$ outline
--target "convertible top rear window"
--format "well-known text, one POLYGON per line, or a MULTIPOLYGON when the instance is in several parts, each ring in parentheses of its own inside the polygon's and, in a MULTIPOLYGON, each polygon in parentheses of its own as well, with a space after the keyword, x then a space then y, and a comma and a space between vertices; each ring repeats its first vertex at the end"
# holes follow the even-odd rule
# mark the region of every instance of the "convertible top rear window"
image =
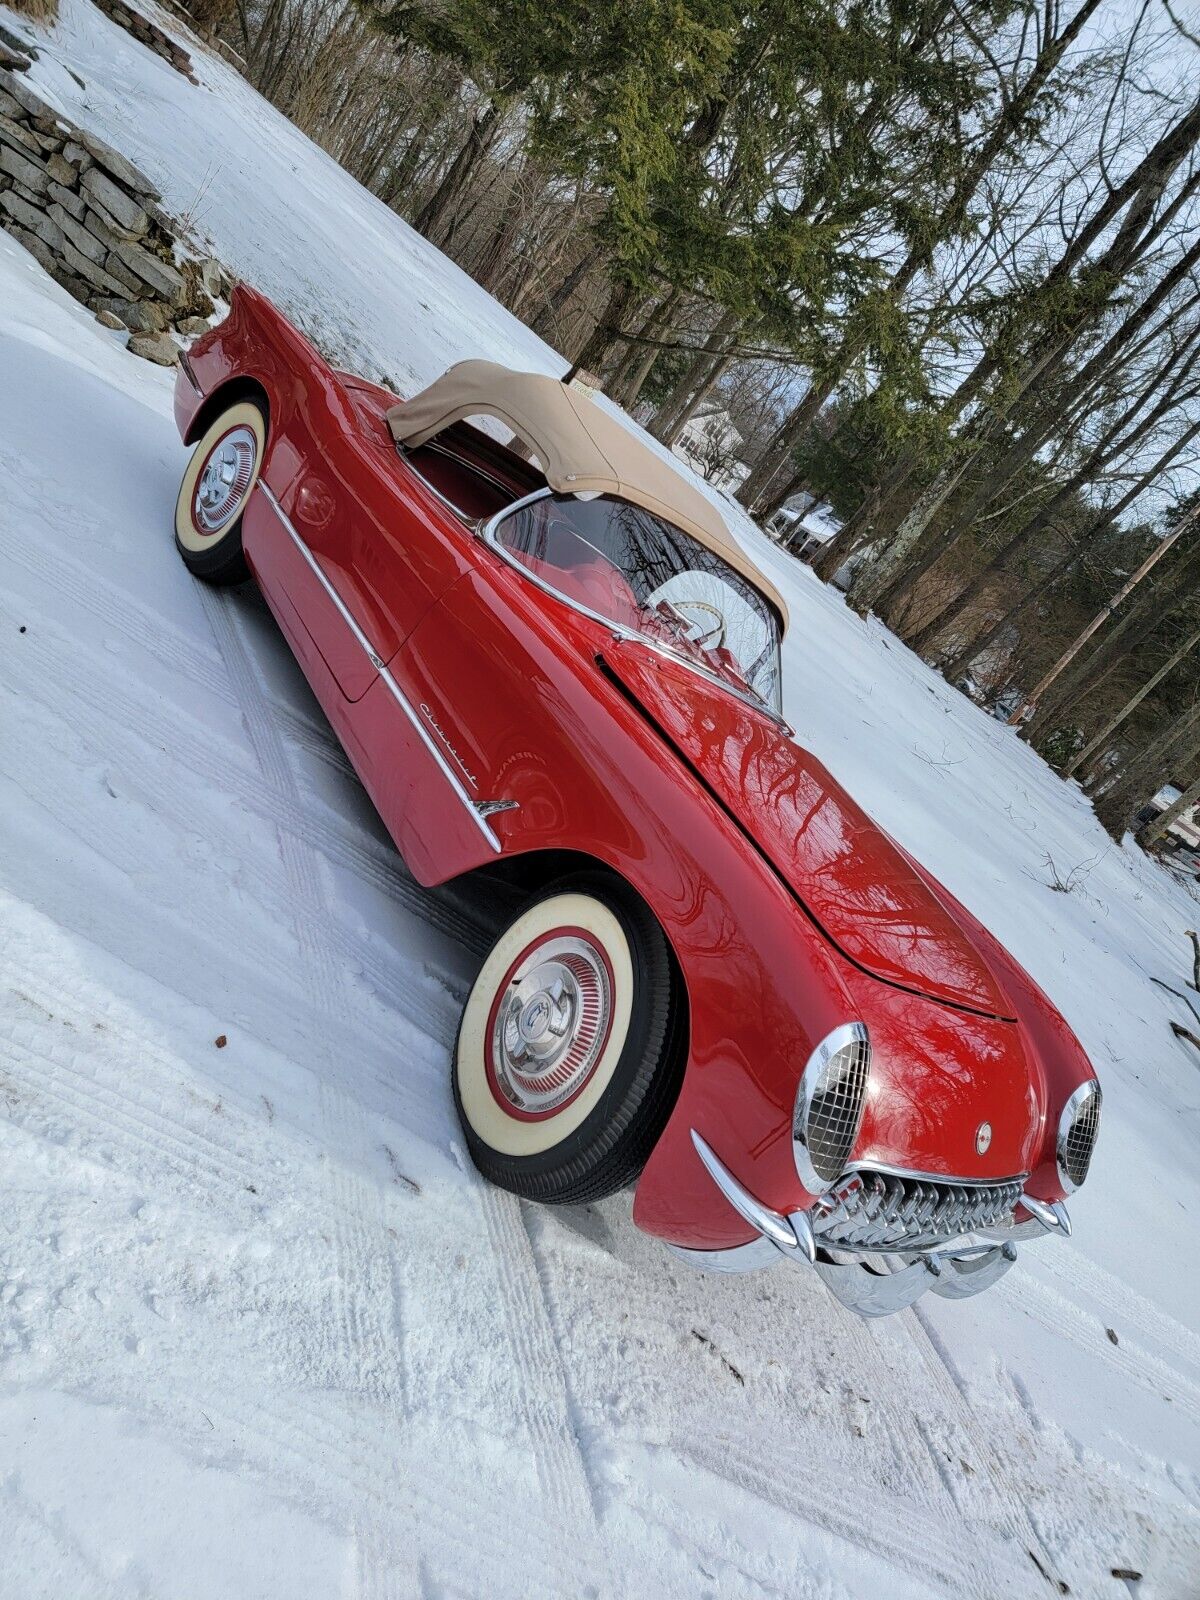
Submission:
POLYGON ((716 553, 648 510, 608 495, 590 498, 546 493, 503 516, 494 527, 495 542, 544 585, 577 607, 644 638, 777 711, 780 705, 780 620, 766 598, 716 553))

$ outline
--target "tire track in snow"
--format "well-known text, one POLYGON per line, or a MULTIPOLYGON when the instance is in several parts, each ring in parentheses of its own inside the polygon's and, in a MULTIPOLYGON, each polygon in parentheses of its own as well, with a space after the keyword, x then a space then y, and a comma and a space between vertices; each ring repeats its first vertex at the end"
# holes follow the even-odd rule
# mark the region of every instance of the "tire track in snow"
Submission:
MULTIPOLYGON (((513 1355, 522 1410, 531 1441, 541 1494, 558 1511, 562 1526, 581 1528, 593 1576, 607 1570, 598 1510, 581 1446, 572 1421, 568 1379, 559 1341, 551 1319, 539 1265, 516 1196, 481 1180, 479 1186, 480 1204, 496 1264, 498 1282, 513 1355)), ((601 1594, 616 1593, 611 1573, 601 1594)))
MULTIPOLYGON (((418 1542, 428 1546, 439 1570, 454 1559, 473 1595, 526 1597, 545 1596, 547 1600, 574 1600, 588 1593, 587 1581, 566 1539, 540 1537, 541 1571, 531 1582, 528 1526, 514 1505, 473 1495, 461 1461, 447 1474, 438 1459, 422 1456, 419 1472, 407 1467, 401 1434, 379 1429, 365 1416, 350 1417, 318 1392, 294 1397, 285 1412, 243 1400, 208 1408, 213 1416, 292 1457, 319 1497, 331 1494, 331 1475, 321 1469, 333 1464, 336 1488, 351 1491, 353 1504, 369 1515, 378 1549, 395 1552, 385 1536, 389 1528, 411 1547, 418 1542)), ((385 1554, 382 1563, 367 1549, 370 1579, 388 1583, 396 1571, 385 1554)), ((421 1595, 420 1578, 400 1589, 406 1600, 421 1595)), ((420 1568, 420 1558, 414 1550, 410 1570, 420 1568)))
MULTIPOLYGON (((2 558, 48 585, 57 599, 60 595, 108 625, 140 649, 233 707, 238 700, 216 650, 204 651, 193 638, 176 628, 170 618, 135 601, 126 589, 113 586, 91 568, 65 558, 60 550, 26 545, 17 540, 5 547, 2 558)), ((357 782, 352 766, 328 724, 309 717, 276 695, 271 695, 272 713, 291 739, 357 782)))
MULTIPOLYGON (((329 1380, 355 1393, 365 1394, 399 1426, 407 1409, 403 1353, 404 1327, 397 1319, 380 1191, 348 1168, 329 1161, 326 1172, 331 1202, 336 1267, 332 1285, 334 1337, 326 1342, 324 1358, 329 1380)), ((310 844, 282 825, 276 829, 305 977, 322 1011, 335 1020, 340 1034, 350 1020, 352 1009, 343 974, 327 935, 330 914, 318 860, 310 844)), ((298 812, 300 792, 282 740, 241 637, 239 621, 228 597, 202 586, 199 595, 237 698, 252 748, 270 791, 298 812)), ((357 1511, 352 1523, 362 1600, 387 1600, 403 1570, 404 1587, 412 1588, 416 1544, 408 1539, 400 1547, 357 1511)), ((317 1090, 321 1116, 329 1142, 340 1142, 348 1133, 361 1150, 369 1141, 361 1102, 334 1078, 333 1054, 328 1050, 317 1090)))
POLYGON ((481 953, 491 942, 484 924, 415 884, 405 871, 398 855, 310 797, 309 807, 272 790, 238 741, 219 735, 219 753, 212 739, 187 730, 185 709, 166 715, 147 699, 129 695, 123 678, 98 679, 94 657, 84 657, 61 635, 52 648, 30 634, 5 667, 9 685, 68 721, 86 740, 88 735, 52 690, 55 673, 66 673, 72 684, 72 699, 117 732, 132 733, 212 785, 215 763, 220 773, 220 786, 264 822, 285 832, 465 946, 481 953))
MULTIPOLYGON (((1077 1289, 1181 1357, 1200 1370, 1200 1334, 1178 1321, 1123 1280, 1108 1272, 1099 1264, 1079 1251, 1067 1249, 1054 1263, 1054 1275, 1065 1283, 1077 1289)), ((1021 1299, 1017 1291, 1009 1288, 1014 1299, 1021 1299)), ((1008 1288, 1002 1281, 1001 1288, 1008 1288)))
MULTIPOLYGON (((1045 1284, 1027 1274, 1023 1281, 1024 1292, 1010 1301, 1062 1340, 1156 1398, 1168 1397, 1172 1404, 1195 1421, 1200 1422, 1200 1386, 1182 1370, 1140 1346, 1134 1336, 1124 1332, 1119 1345, 1112 1344, 1100 1319, 1087 1313, 1045 1284)), ((1157 1324, 1169 1333, 1169 1327, 1161 1317, 1157 1324)), ((1131 1307, 1130 1321, 1137 1327, 1136 1316, 1131 1307)))
MULTIPOLYGON (((96 816, 71 805, 70 797, 35 769, 22 778, 21 791, 61 825, 65 833, 79 840, 134 883, 145 867, 136 839, 106 829, 96 816)), ((348 959, 371 975, 385 1001, 401 1020, 448 1048, 454 1023, 426 1005, 416 1006, 386 961, 332 921, 324 931, 348 959)), ((255 948, 255 976, 259 988, 296 1019, 311 1015, 313 1035, 319 1034, 321 1021, 307 993, 297 993, 294 953, 260 943, 255 948)), ((195 900, 189 906, 186 930, 175 938, 201 939, 215 958, 228 953, 229 926, 217 909, 195 900)), ((365 1060, 395 1056, 397 1042, 366 1015, 357 1015, 346 1023, 344 1042, 365 1060)), ((157 815, 168 817, 175 800, 168 783, 161 780, 152 764, 140 765, 135 757, 121 769, 153 803, 157 815)), ((260 903, 278 925, 287 928, 296 911, 270 882, 258 857, 240 868, 246 880, 261 885, 260 903)), ((408 1074, 379 1075, 375 1079, 408 1105, 408 1115, 414 1116, 422 1102, 408 1074)), ((96 753, 113 756, 111 744, 96 753)), ((194 813, 187 818, 188 826, 195 827, 194 813)))
POLYGON ((1015 1568, 1009 1550, 994 1545, 986 1550, 956 1547, 942 1535, 943 1521, 924 1526, 919 1508, 891 1497, 875 1483, 866 1492, 862 1480, 845 1478, 797 1451, 781 1454, 774 1448, 769 1464, 760 1460, 738 1436, 726 1434, 676 1440, 671 1448, 686 1464, 738 1489, 782 1513, 876 1556, 881 1562, 932 1585, 947 1600, 1024 1600, 1028 1593, 1028 1567, 1015 1568))
MULTIPOLYGON (((916 1304, 899 1317, 933 1381, 952 1427, 957 1427, 968 1453, 974 1458, 977 1471, 991 1487, 991 1502, 1009 1533, 1042 1574, 1046 1585, 1064 1595, 1071 1592, 1070 1581, 1059 1572, 1057 1558, 1045 1543, 1032 1518, 1025 1495, 1012 1479, 995 1443, 987 1437, 975 1415, 964 1381, 954 1368, 941 1341, 925 1313, 916 1304)), ((937 1463, 936 1446, 926 1437, 931 1456, 937 1463)), ((1036 1592, 1031 1577, 1030 1592, 1036 1592)))
MULTIPOLYGON (((0 1047, 9 1080, 33 1108, 44 1099, 68 1112, 76 1129, 89 1134, 96 1148, 129 1146, 138 1155, 131 1177, 150 1166, 166 1187, 176 1178, 175 1191, 185 1199, 201 1194, 215 1202, 252 1182, 257 1192, 278 1181, 317 1219, 326 1207, 345 1203, 336 1191, 330 1200, 328 1184, 306 1186, 302 1173, 312 1164, 312 1149, 300 1138, 273 1127, 271 1144, 287 1143, 290 1151, 264 1170, 261 1159, 243 1151, 263 1142, 262 1101, 246 1100, 224 1084, 213 1087, 218 1100, 211 1105, 188 1084, 188 1063, 155 1044, 132 1026, 116 1024, 98 996, 74 994, 74 1009, 64 1003, 66 986, 46 987, 35 973, 7 961, 0 969, 0 982, 12 998, 0 1031, 0 1047), (194 1100, 196 1115, 184 1118, 179 1103, 184 1095, 194 1100), (140 1073, 131 1076, 127 1062, 137 1060, 140 1073), (95 1012, 105 1015, 101 1031, 96 1028, 95 1012)), ((20 1124, 24 1113, 10 1105, 7 1120, 20 1124)))
MULTIPOLYGON (((997 1286, 1009 1303, 1154 1395, 1161 1395, 1164 1386, 1178 1386, 1172 1400, 1181 1401, 1188 1414, 1200 1421, 1200 1384, 1180 1369, 1139 1346, 1134 1333, 1122 1332, 1120 1346, 1113 1346, 1099 1316, 1092 1316, 1038 1276, 1026 1272, 1015 1286, 1008 1278, 997 1286)), ((1200 1340, 1190 1330, 1117 1278, 1067 1245, 1053 1265, 1054 1276, 1094 1300, 1125 1327, 1149 1336, 1200 1371, 1200 1340)))
MULTIPOLYGON (((207 1136, 199 1126, 188 1125, 186 1138, 179 1133, 179 1122, 131 1098, 122 1087, 105 1083, 86 1064, 88 1053, 65 1041, 35 1042, 19 1024, 0 1037, 0 1054, 7 1082, 24 1091, 21 1099, 35 1107, 43 1101, 68 1113, 74 1125, 82 1130, 91 1128, 97 1150, 124 1143, 150 1155, 157 1165, 179 1179, 178 1192, 185 1195, 198 1185, 222 1196, 262 1180, 260 1168, 207 1136)), ((7 1120, 23 1126, 24 1114, 17 1105, 6 1109, 7 1120)))
MULTIPOLYGON (((278 1390, 276 1373, 268 1368, 259 1387, 243 1382, 258 1356, 217 1347, 215 1354, 236 1362, 241 1380, 195 1397, 197 1404, 253 1464, 260 1464, 274 1496, 295 1497, 279 1471, 279 1457, 287 1457, 309 1485, 300 1503, 337 1501, 346 1526, 363 1532, 357 1559, 360 1576, 376 1586, 355 1592, 379 1600, 418 1595, 420 1577, 413 1530, 433 1541, 440 1568, 456 1567, 463 1577, 477 1579, 482 1564, 494 1578, 486 1593, 506 1593, 498 1577, 512 1570, 525 1575, 523 1531, 495 1501, 476 1504, 461 1491, 469 1462, 422 1455, 419 1477, 406 1464, 403 1427, 347 1403, 336 1391, 278 1390), (270 1400, 250 1398, 275 1383, 270 1400)), ((88 1399, 155 1419, 185 1450, 190 1445, 173 1393, 148 1388, 128 1366, 103 1324, 89 1319, 85 1329, 97 1342, 75 1352, 82 1388, 65 1373, 58 1381, 88 1399)), ((143 1160, 148 1147, 125 1118, 106 1114, 98 1119, 110 1147, 138 1151, 128 1180, 157 1194, 158 1187, 192 1205, 203 1195, 200 1215, 210 1215, 205 1177, 209 1169, 185 1144, 169 1154, 169 1169, 159 1159, 143 1160)), ((317 1184, 304 1188, 289 1165, 286 1180, 289 1198, 300 1202, 316 1230, 324 1222, 324 1196, 317 1184)), ((578 1573, 552 1550, 545 1587, 535 1591, 546 1596, 579 1593, 578 1573)), ((65 1103, 74 1128, 88 1125, 73 1099, 65 1103)), ((44 1087, 44 1065, 28 1079, 31 1095, 44 1087)), ((230 1217, 227 1194, 218 1215, 230 1217)), ((210 1191, 214 1200, 221 1199, 219 1181, 210 1191)), ((239 1334, 236 1320, 224 1331, 239 1334)), ((43 1016, 37 1026, 54 1021, 43 1016)))

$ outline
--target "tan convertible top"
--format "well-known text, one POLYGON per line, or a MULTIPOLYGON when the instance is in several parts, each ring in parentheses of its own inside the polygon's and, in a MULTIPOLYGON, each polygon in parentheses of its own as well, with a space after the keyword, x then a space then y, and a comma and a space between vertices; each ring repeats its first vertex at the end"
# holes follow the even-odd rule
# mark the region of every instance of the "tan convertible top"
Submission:
POLYGON ((561 494, 611 494, 641 506, 691 535, 735 569, 773 603, 786 627, 788 612, 781 595, 732 537, 715 506, 666 461, 640 442, 636 435, 595 403, 584 390, 542 374, 513 371, 485 359, 459 362, 415 397, 388 410, 387 420, 394 439, 412 448, 422 445, 452 423, 478 414, 500 419, 534 452, 551 488, 561 494))

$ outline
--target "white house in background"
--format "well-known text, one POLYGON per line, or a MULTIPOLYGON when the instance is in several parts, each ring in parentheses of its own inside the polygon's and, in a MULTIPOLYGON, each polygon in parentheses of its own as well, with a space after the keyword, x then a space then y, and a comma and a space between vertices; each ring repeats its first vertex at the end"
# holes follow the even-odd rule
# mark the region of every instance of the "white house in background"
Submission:
POLYGON ((710 484, 727 493, 733 493, 749 473, 749 467, 739 458, 745 441, 720 401, 714 400, 701 405, 683 428, 672 446, 673 453, 682 458, 710 484))
MULTIPOLYGON (((1167 829, 1168 841, 1171 846, 1185 845, 1193 851, 1200 851, 1200 806, 1192 805, 1180 813, 1167 829)), ((1138 825, 1144 825, 1163 813, 1180 798, 1181 792, 1175 785, 1167 784, 1161 788, 1137 815, 1138 825)))
POLYGON ((811 494, 801 491, 787 500, 767 522, 767 531, 792 553, 802 559, 810 559, 842 528, 842 523, 828 504, 816 500, 811 494))

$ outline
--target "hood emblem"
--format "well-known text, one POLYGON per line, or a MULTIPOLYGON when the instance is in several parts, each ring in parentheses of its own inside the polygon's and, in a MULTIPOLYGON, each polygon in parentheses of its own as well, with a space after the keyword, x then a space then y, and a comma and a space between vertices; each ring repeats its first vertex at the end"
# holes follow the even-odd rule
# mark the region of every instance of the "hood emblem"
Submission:
POLYGON ((975 1147, 978 1154, 982 1155, 986 1153, 990 1147, 992 1136, 992 1129, 989 1122, 985 1121, 978 1126, 975 1137, 975 1147))

